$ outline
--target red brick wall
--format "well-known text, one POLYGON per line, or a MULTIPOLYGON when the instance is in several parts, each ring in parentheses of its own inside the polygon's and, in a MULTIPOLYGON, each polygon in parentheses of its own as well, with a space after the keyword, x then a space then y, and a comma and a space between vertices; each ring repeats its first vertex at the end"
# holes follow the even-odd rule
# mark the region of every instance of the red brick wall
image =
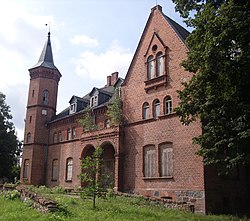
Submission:
POLYGON ((176 91, 182 88, 181 82, 189 80, 192 75, 184 71, 180 64, 182 60, 186 58, 187 49, 185 45, 169 25, 159 10, 153 10, 140 42, 128 73, 125 79, 125 83, 122 88, 123 108, 126 121, 124 145, 123 151, 125 156, 124 161, 124 190, 157 197, 166 196, 172 197, 174 201, 187 201, 192 199, 195 204, 195 210, 201 212, 205 212, 204 175, 202 158, 195 154, 199 147, 192 144, 192 138, 202 133, 198 122, 188 126, 181 125, 178 117, 174 114, 164 116, 163 100, 166 95, 171 96, 173 108, 177 106, 179 102, 176 91), (159 144, 164 142, 172 142, 173 146, 173 178, 165 178, 143 179, 143 148, 145 145, 154 144, 158 150, 159 144), (166 65, 167 83, 145 91, 145 82, 147 79, 147 68, 146 61, 148 54, 153 53, 151 49, 153 45, 157 45, 159 50, 164 51, 164 43, 167 47, 166 60, 166 65), (157 119, 152 119, 152 108, 154 99, 159 99, 161 106, 161 116, 157 119), (148 102, 150 106, 150 120, 142 120, 142 107, 144 102, 148 102))

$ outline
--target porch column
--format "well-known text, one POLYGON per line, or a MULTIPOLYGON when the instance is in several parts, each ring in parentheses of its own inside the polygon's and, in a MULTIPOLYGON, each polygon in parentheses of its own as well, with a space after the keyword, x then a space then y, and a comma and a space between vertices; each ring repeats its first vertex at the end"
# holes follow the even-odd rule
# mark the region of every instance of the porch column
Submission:
POLYGON ((114 154, 115 162, 115 167, 114 174, 115 172, 114 177, 114 191, 117 192, 118 192, 119 188, 119 157, 120 159, 119 154, 114 154))

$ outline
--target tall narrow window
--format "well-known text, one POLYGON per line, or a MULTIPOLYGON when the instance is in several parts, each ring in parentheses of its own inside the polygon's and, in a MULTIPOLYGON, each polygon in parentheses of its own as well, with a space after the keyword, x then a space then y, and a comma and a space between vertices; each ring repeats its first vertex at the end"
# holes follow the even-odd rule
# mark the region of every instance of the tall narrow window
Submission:
POLYGON ((57 134, 58 133, 54 132, 53 137, 53 143, 57 143, 57 137, 58 139, 57 135, 57 134))
POLYGON ((31 135, 30 131, 27 135, 26 141, 27 143, 31 143, 31 135))
POLYGON ((157 61, 157 75, 156 73, 157 77, 158 77, 163 75, 164 71, 164 66, 163 55, 160 51, 157 55, 156 59, 157 61))
POLYGON ((170 96, 167 96, 164 100, 164 111, 166 115, 169 114, 173 113, 172 112, 172 101, 170 96))
POLYGON ((29 168, 30 166, 29 161, 30 160, 26 159, 24 161, 24 165, 23 169, 24 167, 23 174, 23 178, 27 179, 29 175, 29 168))
POLYGON ((169 177, 173 176, 173 152, 172 143, 166 143, 168 144, 164 144, 160 145, 160 176, 163 177, 169 177))
POLYGON ((67 140, 70 140, 71 139, 71 135, 70 137, 71 134, 71 131, 69 127, 67 130, 67 140))
POLYGON ((104 123, 104 127, 105 129, 110 128, 110 120, 108 119, 106 119, 104 123))
POLYGON ((60 130, 58 133, 58 142, 61 142, 62 140, 62 134, 60 130))
POLYGON ((34 90, 32 90, 32 97, 34 97, 34 90))
POLYGON ((52 162, 52 181, 57 181, 58 179, 58 173, 59 167, 59 163, 58 159, 54 159, 52 162))
POLYGON ((149 117, 149 106, 148 102, 145 102, 143 105, 143 119, 148 119, 149 117))
POLYGON ((76 137, 76 128, 72 128, 72 139, 75 139, 76 137))
POLYGON ((44 90, 43 93, 43 104, 47 105, 48 103, 49 94, 48 90, 44 90))
POLYGON ((156 117, 160 116, 160 102, 157 98, 155 101, 154 99, 153 106, 153 112, 154 118, 158 118, 156 117))
POLYGON ((151 145, 153 146, 148 146, 144 148, 144 177, 156 177, 156 151, 155 146, 151 145))
POLYGON ((147 61, 148 63, 148 80, 149 80, 154 78, 154 72, 155 68, 154 64, 154 60, 153 56, 149 56, 147 61))
POLYGON ((72 179, 73 160, 72 158, 68 158, 66 162, 66 181, 71 181, 72 179))
POLYGON ((32 116, 30 116, 29 121, 30 124, 32 121, 32 116))
POLYGON ((90 105, 92 107, 98 106, 98 96, 96 95, 92 97, 91 96, 90 105))

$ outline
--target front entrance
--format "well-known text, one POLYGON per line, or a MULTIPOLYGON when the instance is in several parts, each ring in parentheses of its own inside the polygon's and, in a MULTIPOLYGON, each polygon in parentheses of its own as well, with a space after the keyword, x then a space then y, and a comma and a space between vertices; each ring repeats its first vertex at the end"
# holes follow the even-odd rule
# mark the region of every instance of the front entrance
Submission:
MULTIPOLYGON (((107 188, 113 188, 115 183, 115 160, 114 156, 115 152, 114 148, 112 144, 108 142, 106 142, 101 145, 101 146, 103 150, 102 159, 102 166, 101 170, 102 176, 102 184, 107 188)), ((82 153, 81 159, 82 159, 88 156, 92 156, 95 150, 95 147, 92 145, 86 145, 82 153)), ((83 188, 86 184, 83 182, 81 182, 81 185, 83 188)), ((83 173, 85 172, 83 171, 82 171, 83 173)))

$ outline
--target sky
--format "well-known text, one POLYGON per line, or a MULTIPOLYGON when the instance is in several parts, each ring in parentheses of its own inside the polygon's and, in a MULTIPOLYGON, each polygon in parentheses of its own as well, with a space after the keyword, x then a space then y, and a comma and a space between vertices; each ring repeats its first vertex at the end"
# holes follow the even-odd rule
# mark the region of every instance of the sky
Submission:
POLYGON ((18 138, 23 141, 28 90, 29 84, 29 74, 28 69, 33 67, 37 63, 48 35, 47 34, 50 27, 54 63, 62 75, 59 84, 57 106, 57 114, 69 106, 69 101, 73 95, 82 96, 90 92, 93 87, 103 87, 106 83, 106 77, 117 70, 120 77, 125 78, 128 69, 146 23, 150 14, 151 8, 158 4, 162 6, 164 14, 168 16, 186 28, 186 26, 177 12, 175 12, 174 5, 171 0, 5 0, 1 1, 0 14, 0 92, 6 95, 6 103, 10 106, 10 110, 13 117, 12 122, 14 123, 18 138))

